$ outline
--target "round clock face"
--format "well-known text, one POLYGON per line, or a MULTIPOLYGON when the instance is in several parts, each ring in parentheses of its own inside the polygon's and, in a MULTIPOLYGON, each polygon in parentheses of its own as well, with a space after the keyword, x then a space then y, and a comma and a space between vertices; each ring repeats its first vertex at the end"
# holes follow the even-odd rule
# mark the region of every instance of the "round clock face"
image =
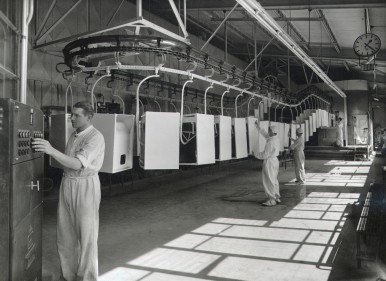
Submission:
POLYGON ((355 53, 359 56, 365 57, 369 57, 375 54, 379 51, 381 46, 381 42, 380 38, 376 35, 374 34, 369 33, 359 36, 355 41, 353 47, 355 53))

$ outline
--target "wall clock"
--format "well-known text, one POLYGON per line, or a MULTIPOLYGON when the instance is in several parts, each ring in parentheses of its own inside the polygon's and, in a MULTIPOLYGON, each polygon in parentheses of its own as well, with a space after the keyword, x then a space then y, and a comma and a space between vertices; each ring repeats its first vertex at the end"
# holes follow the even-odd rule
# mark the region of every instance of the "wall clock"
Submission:
POLYGON ((357 38, 354 42, 353 48, 355 53, 360 57, 370 57, 374 55, 380 50, 381 46, 381 42, 380 38, 376 35, 371 33, 365 33, 367 34, 363 34, 357 38))

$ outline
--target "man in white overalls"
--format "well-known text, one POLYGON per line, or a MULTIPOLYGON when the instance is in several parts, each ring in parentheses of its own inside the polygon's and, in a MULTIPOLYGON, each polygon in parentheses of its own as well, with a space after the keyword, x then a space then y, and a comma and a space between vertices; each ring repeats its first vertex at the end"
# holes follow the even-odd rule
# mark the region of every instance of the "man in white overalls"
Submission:
POLYGON ((58 210, 57 237, 57 243, 61 266, 61 280, 70 281, 96 281, 98 277, 98 249, 97 244, 99 225, 99 208, 101 197, 100 183, 98 173, 103 163, 105 147, 103 135, 90 124, 94 113, 91 103, 79 102, 73 106, 71 118, 72 126, 77 129, 69 138, 64 154, 52 147, 50 143, 43 139, 33 139, 33 148, 37 151, 43 152, 51 156, 63 166, 64 172, 60 188, 58 210))
POLYGON ((267 201, 261 204, 270 207, 275 205, 281 202, 280 200, 279 183, 277 178, 279 170, 279 163, 278 158, 280 147, 280 141, 277 135, 278 131, 278 127, 274 126, 269 127, 268 134, 263 128, 262 130, 256 120, 255 124, 259 132, 262 136, 266 138, 266 143, 264 151, 257 153, 253 153, 256 158, 264 160, 262 170, 262 181, 266 196, 267 196, 267 201))
POLYGON ((300 184, 304 184, 305 182, 305 171, 304 166, 305 162, 304 147, 304 143, 303 132, 301 128, 297 128, 296 130, 296 134, 297 138, 292 140, 290 131, 288 135, 290 137, 293 142, 293 143, 290 147, 291 150, 294 150, 294 159, 295 169, 296 183, 300 184))
POLYGON ((336 125, 337 134, 336 145, 339 147, 343 147, 344 144, 343 139, 343 127, 344 125, 341 117, 339 117, 337 122, 336 125))

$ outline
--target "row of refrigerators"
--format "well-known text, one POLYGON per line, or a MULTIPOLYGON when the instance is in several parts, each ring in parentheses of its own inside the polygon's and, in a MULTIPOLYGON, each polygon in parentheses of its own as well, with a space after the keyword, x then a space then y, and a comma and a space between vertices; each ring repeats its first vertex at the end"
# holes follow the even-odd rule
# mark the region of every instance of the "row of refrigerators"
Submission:
MULTIPOLYGON (((256 117, 232 118, 228 116, 218 115, 192 114, 184 115, 182 119, 182 131, 180 127, 180 113, 162 112, 151 112, 147 111, 141 116, 139 124, 139 136, 137 137, 134 115, 114 114, 95 114, 92 123, 104 136, 106 145, 105 157, 101 172, 114 173, 133 168, 133 156, 140 156, 140 166, 145 170, 160 169, 179 169, 179 165, 200 165, 213 164, 217 161, 246 158, 254 152, 261 152, 265 146, 265 139, 257 130, 255 125, 256 117)), ((331 114, 321 108, 312 110, 306 110, 297 117, 293 124, 269 121, 260 121, 260 127, 268 131, 268 126, 277 126, 279 130, 280 148, 282 152, 291 144, 287 133, 291 130, 291 138, 296 138, 295 131, 298 126, 303 128, 305 142, 315 133, 317 128, 330 126, 331 114)), ((73 130, 69 114, 51 115, 49 136, 51 144, 60 151, 64 151, 65 145, 73 130)), ((61 166, 52 158, 49 164, 54 167, 61 166)))

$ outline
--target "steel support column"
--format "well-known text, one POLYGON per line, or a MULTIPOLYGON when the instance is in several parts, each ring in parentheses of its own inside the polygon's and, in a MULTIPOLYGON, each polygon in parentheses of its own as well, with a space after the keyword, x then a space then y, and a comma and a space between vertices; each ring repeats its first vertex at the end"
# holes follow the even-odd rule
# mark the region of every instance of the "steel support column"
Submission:
POLYGON ((33 0, 23 0, 22 13, 22 34, 21 38, 20 65, 20 103, 26 103, 27 88, 28 56, 28 38, 29 24, 32 19, 34 7, 33 4, 33 0))
POLYGON ((347 120, 348 116, 347 111, 347 97, 345 97, 343 98, 344 106, 344 134, 345 146, 349 145, 348 144, 348 140, 347 125, 347 120))

